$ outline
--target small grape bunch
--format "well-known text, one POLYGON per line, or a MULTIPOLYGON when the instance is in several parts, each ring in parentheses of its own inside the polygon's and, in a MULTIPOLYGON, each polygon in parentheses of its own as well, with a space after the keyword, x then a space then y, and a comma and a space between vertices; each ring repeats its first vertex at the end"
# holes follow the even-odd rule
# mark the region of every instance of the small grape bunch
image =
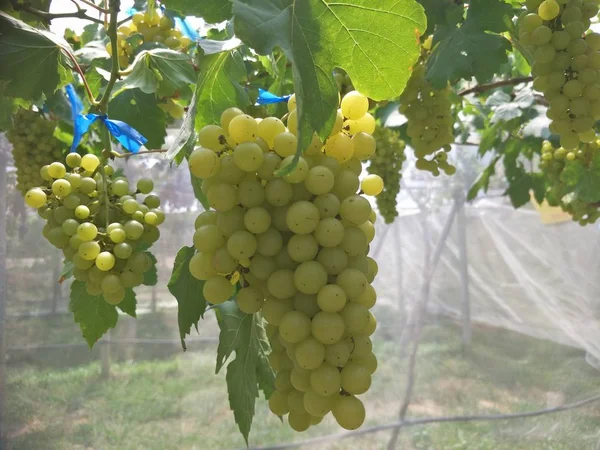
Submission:
POLYGON ((454 140, 453 131, 454 120, 452 116, 450 96, 451 90, 449 85, 442 89, 436 89, 425 79, 425 65, 431 49, 432 41, 430 36, 423 44, 421 57, 412 69, 411 76, 400 98, 401 103, 399 111, 407 117, 407 134, 411 139, 413 149, 417 158, 416 165, 417 169, 431 172, 434 176, 438 176, 441 170, 448 175, 452 175, 456 172, 456 168, 448 162, 448 153, 451 149, 451 144, 454 140))
MULTIPOLYGON (((191 43, 190 39, 182 35, 181 31, 175 28, 172 19, 162 13, 157 9, 150 9, 142 13, 140 12, 133 14, 131 23, 127 25, 121 25, 117 30, 117 42, 119 62, 121 67, 127 67, 134 55, 136 48, 143 44, 147 44, 152 43, 161 44, 173 50, 185 51, 189 47, 191 43)), ((112 57, 112 48, 110 42, 106 44, 106 49, 112 57)))
POLYGON ((198 132, 199 145, 189 156, 190 173, 203 180, 202 189, 212 208, 197 216, 193 241, 197 252, 189 261, 190 274, 200 280, 204 280, 203 293, 208 303, 219 304, 233 298, 236 283, 241 287, 234 298, 240 310, 248 314, 261 312, 268 325, 267 330, 272 349, 269 360, 276 373, 275 391, 269 400, 271 411, 280 416, 286 415, 291 429, 302 432, 331 412, 342 427, 356 430, 365 420, 365 408, 358 396, 368 391, 377 364, 370 337, 377 326, 371 310, 377 298, 372 283, 378 271, 377 262, 368 256, 369 244, 375 237, 375 213, 365 195, 378 196, 384 188, 382 178, 374 173, 360 180, 362 164, 376 153, 375 120, 368 112, 369 100, 354 90, 342 99, 331 134, 324 143, 315 135, 310 145, 287 175, 277 176, 279 170, 291 167, 297 147, 297 112, 294 95, 289 99, 287 125, 276 117, 256 119, 233 107, 223 112, 220 125, 207 125, 198 132))
POLYGON ((7 133, 7 137, 12 144, 12 153, 17 173, 17 189, 24 195, 29 189, 38 185, 43 181, 40 175, 40 168, 61 157, 62 153, 62 143, 52 135, 56 126, 55 121, 48 120, 38 112, 21 108, 12 116, 12 127, 7 133))
POLYGON ((600 140, 596 140, 586 144, 582 144, 577 151, 568 150, 563 147, 555 148, 550 141, 543 141, 540 167, 546 178, 547 187, 546 198, 550 206, 560 206, 564 211, 569 213, 576 222, 583 226, 597 221, 600 216, 600 212, 597 202, 593 202, 582 200, 581 196, 575 191, 574 187, 580 185, 581 179, 573 179, 574 174, 578 176, 596 165, 600 162, 600 140), (565 181, 562 175, 565 170, 573 169, 577 165, 579 170, 570 170, 570 174, 565 181))
POLYGON ((144 273, 151 269, 153 262, 146 249, 159 239, 160 234, 157 227, 166 220, 164 212, 159 209, 160 199, 151 192, 154 186, 151 179, 140 179, 135 190, 131 190, 127 177, 114 175, 114 170, 110 165, 102 166, 98 157, 92 154, 81 155, 71 152, 66 158, 68 169, 60 161, 41 167, 40 174, 44 182, 41 186, 30 189, 24 197, 27 205, 38 210, 38 214, 47 221, 41 234, 54 246, 62 250, 66 259, 74 264, 73 274, 74 278, 85 283, 87 292, 94 296, 102 295, 107 303, 117 305, 125 299, 126 289, 137 287, 143 283, 144 273), (137 197, 141 194, 146 195, 143 201, 137 197))

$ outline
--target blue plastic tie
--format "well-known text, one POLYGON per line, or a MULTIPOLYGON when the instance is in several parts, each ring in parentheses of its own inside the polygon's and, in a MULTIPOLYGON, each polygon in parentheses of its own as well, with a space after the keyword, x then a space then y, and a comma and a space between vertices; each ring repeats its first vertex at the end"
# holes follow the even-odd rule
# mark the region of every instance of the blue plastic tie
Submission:
POLYGON ((255 105, 262 105, 280 103, 287 102, 291 96, 291 95, 282 96, 282 97, 276 95, 270 92, 263 89, 259 88, 259 94, 255 105))
POLYGON ((126 149, 132 153, 138 153, 140 149, 148 140, 136 130, 124 122, 117 120, 110 120, 107 115, 92 114, 83 114, 83 105, 76 93, 72 85, 67 85, 65 88, 67 96, 71 105, 72 118, 74 125, 73 141, 70 152, 75 152, 84 134, 87 133, 92 124, 98 120, 100 120, 108 130, 113 137, 126 149))

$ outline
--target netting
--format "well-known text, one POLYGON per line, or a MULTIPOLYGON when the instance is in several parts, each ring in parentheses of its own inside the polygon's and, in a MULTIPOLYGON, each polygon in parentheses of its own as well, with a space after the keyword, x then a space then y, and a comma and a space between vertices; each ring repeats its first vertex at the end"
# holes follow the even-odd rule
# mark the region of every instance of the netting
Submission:
MULTIPOLYGON (((409 420, 444 416, 509 414, 558 407, 598 394, 598 371, 588 363, 600 358, 597 266, 598 229, 569 223, 544 226, 534 208, 515 210, 501 198, 484 198, 463 207, 463 186, 445 181, 432 183, 427 178, 416 187, 407 183, 400 198, 401 215, 391 227, 377 222, 378 236, 371 246, 379 264, 375 313, 380 324, 372 342, 380 364, 371 389, 364 397, 368 416, 364 433, 341 440, 339 435, 299 446, 308 449, 377 449, 389 446, 390 430, 384 426, 397 420, 406 392, 418 307, 427 298, 427 310, 416 360, 414 388, 407 413, 409 420), (469 300, 471 344, 464 345, 463 313, 469 300)), ((9 449, 226 449, 246 447, 229 410, 224 371, 214 375, 218 329, 213 313, 207 313, 184 354, 179 347, 176 301, 165 289, 177 249, 191 243, 194 219, 201 207, 193 195, 186 166, 169 168, 161 157, 115 162, 133 181, 152 172, 159 196, 166 201, 168 216, 154 250, 158 259, 159 281, 157 287, 138 290, 139 318, 122 317, 108 338, 89 351, 67 310, 69 285, 57 285, 62 257, 40 237, 41 220, 31 213, 25 216, 12 213, 19 194, 8 189, 8 276, 4 335, 8 348, 6 366, 6 430, 9 449)), ((593 449, 600 443, 600 406, 596 403, 555 414, 509 421, 453 422, 406 427, 390 449, 593 449)), ((302 434, 294 433, 269 412, 265 401, 258 400, 250 446, 287 448, 290 443, 340 432, 332 418, 302 434)))

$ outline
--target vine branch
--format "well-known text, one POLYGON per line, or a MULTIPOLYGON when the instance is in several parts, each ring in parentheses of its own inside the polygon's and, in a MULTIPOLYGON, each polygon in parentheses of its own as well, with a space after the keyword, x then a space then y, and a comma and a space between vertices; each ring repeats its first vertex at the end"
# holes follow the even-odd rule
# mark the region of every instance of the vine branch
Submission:
POLYGON ((65 18, 77 18, 87 20, 95 23, 102 24, 103 22, 102 20, 92 17, 86 14, 87 10, 78 7, 78 11, 70 13, 51 13, 40 10, 36 8, 32 7, 30 3, 20 3, 15 0, 11 0, 12 7, 18 11, 24 11, 41 18, 46 21, 50 21, 54 19, 65 18))
POLYGON ((532 75, 527 77, 521 77, 484 84, 480 84, 471 88, 462 91, 457 94, 460 96, 464 96, 473 93, 480 93, 488 90, 493 89, 500 87, 512 85, 516 85, 521 83, 525 83, 533 81, 532 75))
MULTIPOLYGON (((107 13, 108 11, 104 8, 95 4, 92 2, 88 0, 77 0, 97 10, 102 13, 107 13)), ((74 2, 75 4, 75 0, 71 0, 74 2)), ((81 9, 79 6, 78 9, 81 9)))
POLYGON ((120 7, 120 0, 111 0, 109 4, 110 18, 107 34, 110 38, 112 66, 109 80, 104 93, 98 104, 98 110, 105 115, 107 113, 108 105, 112 91, 116 82, 119 77, 119 69, 120 71, 118 56, 117 27, 117 17, 120 7))
POLYGON ((82 69, 78 63, 75 57, 71 52, 64 48, 63 51, 68 57, 71 62, 72 62, 74 70, 79 74, 81 78, 87 94, 91 104, 95 106, 97 104, 93 94, 89 85, 82 69))

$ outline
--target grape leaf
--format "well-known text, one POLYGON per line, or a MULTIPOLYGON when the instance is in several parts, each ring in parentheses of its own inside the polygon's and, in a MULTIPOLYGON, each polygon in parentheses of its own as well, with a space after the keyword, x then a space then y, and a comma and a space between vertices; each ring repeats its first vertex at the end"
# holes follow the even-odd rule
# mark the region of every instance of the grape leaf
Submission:
POLYGON ((427 33, 432 34, 435 26, 445 24, 454 21, 454 23, 458 22, 462 16, 463 12, 463 5, 453 0, 416 0, 424 7, 427 18, 427 33))
POLYGON ((198 107, 195 125, 197 130, 208 124, 219 123, 222 112, 226 109, 233 106, 243 108, 250 103, 247 92, 238 82, 246 78, 246 69, 238 51, 231 51, 218 53, 213 55, 206 55, 201 59, 200 68, 201 74, 198 80, 197 90, 198 94, 197 102, 198 107))
POLYGON ((172 295, 177 299, 178 305, 178 322, 181 342, 183 350, 187 349, 185 342, 185 336, 190 334, 192 325, 197 329, 198 322, 204 314, 206 307, 206 303, 202 291, 204 282, 198 280, 190 274, 188 264, 195 252, 195 248, 183 246, 177 253, 172 274, 167 286, 172 295))
POLYGON ((71 286, 69 309, 74 315, 74 321, 79 324, 83 336, 90 348, 111 328, 116 326, 118 319, 118 314, 115 306, 107 304, 101 296, 92 296, 87 293, 85 283, 75 280, 71 286))
POLYGON ((137 301, 135 293, 132 289, 126 289, 126 294, 124 300, 116 306, 121 310, 121 311, 129 315, 134 318, 137 317, 136 313, 137 301))
POLYGON ((154 49, 139 53, 133 62, 131 72, 125 79, 122 87, 126 89, 131 89, 138 88, 147 94, 154 93, 160 91, 160 96, 165 97, 170 97, 184 90, 190 90, 189 85, 196 82, 196 76, 189 56, 183 53, 165 49, 154 49))
POLYGON ((149 256, 152 261, 151 269, 144 273, 143 278, 143 284, 147 286, 155 286, 158 281, 157 266, 156 268, 157 261, 156 257, 150 252, 144 252, 149 256))
POLYGON ((217 373, 234 350, 236 354, 235 358, 228 364, 226 377, 228 389, 230 407, 234 413, 234 418, 247 444, 255 409, 255 403, 259 395, 259 387, 268 399, 274 388, 274 375, 267 358, 270 348, 260 316, 256 314, 249 315, 240 311, 235 301, 231 300, 215 307, 217 318, 220 328, 219 345, 217 351, 217 373))
POLYGON ((560 180, 574 192, 577 194, 577 198, 583 202, 594 203, 600 201, 600 156, 594 153, 589 165, 586 166, 584 162, 580 160, 568 161, 561 175, 560 180))
POLYGON ((163 2, 167 8, 177 11, 184 16, 193 16, 202 17, 207 23, 218 23, 232 18, 231 4, 230 0, 204 0, 200 1, 194 0, 167 0, 163 2))
POLYGON ((130 125, 138 131, 148 139, 145 147, 152 148, 159 148, 163 145, 166 134, 166 120, 165 113, 158 106, 156 96, 152 94, 146 94, 138 89, 130 89, 121 92, 112 99, 109 104, 109 117, 112 119, 120 120, 130 125))
POLYGON ((235 49, 239 47, 242 43, 238 38, 234 37, 226 40, 219 40, 203 39, 198 42, 198 46, 202 49, 205 55, 215 54, 226 51, 230 51, 235 49))
POLYGON ((70 51, 69 44, 65 41, 52 33, 34 28, 0 11, 0 79, 9 81, 6 87, 6 95, 34 100, 39 99, 42 95, 51 96, 54 91, 62 85, 62 67, 64 63, 63 50, 70 51))
POLYGON ((469 3, 469 7, 466 18, 459 27, 453 19, 448 23, 438 26, 433 38, 434 48, 427 62, 427 78, 435 87, 442 88, 454 80, 462 78, 467 79, 474 77, 480 82, 488 81, 496 73, 500 66, 508 61, 507 53, 511 48, 510 42, 503 36, 489 32, 501 33, 508 30, 506 16, 513 10, 510 5, 501 0, 474 0, 469 3))
POLYGON ((477 197, 480 190, 487 192, 489 185, 491 177, 495 174, 495 169, 497 162, 501 159, 501 155, 496 155, 487 167, 483 171, 476 180, 470 188, 467 195, 467 199, 468 201, 472 200, 477 197))
POLYGON ((192 97, 189 108, 186 112, 182 125, 170 146, 165 156, 167 159, 174 160, 178 165, 182 162, 185 155, 190 154, 193 149, 196 142, 195 121, 197 113, 198 104, 197 99, 199 89, 197 85, 192 97))
POLYGON ((79 64, 84 65, 91 65, 93 60, 100 59, 109 59, 110 56, 106 50, 104 44, 100 41, 94 41, 90 42, 78 50, 75 51, 74 54, 79 64))
MULTIPOLYGON (((299 118, 299 139, 296 159, 309 144, 315 131, 324 140, 332 129, 338 104, 338 89, 333 77, 333 68, 340 67, 348 72, 356 89, 376 100, 388 99, 400 95, 410 75, 410 69, 420 55, 418 38, 425 30, 426 19, 423 8, 413 0, 379 0, 375 3, 371 0, 308 0, 301 2, 293 0, 280 0, 276 2, 264 0, 233 0, 236 35, 260 54, 270 54, 275 47, 280 47, 293 66, 294 82, 299 118)), ((288 170, 293 170, 294 164, 288 166, 288 170)))

